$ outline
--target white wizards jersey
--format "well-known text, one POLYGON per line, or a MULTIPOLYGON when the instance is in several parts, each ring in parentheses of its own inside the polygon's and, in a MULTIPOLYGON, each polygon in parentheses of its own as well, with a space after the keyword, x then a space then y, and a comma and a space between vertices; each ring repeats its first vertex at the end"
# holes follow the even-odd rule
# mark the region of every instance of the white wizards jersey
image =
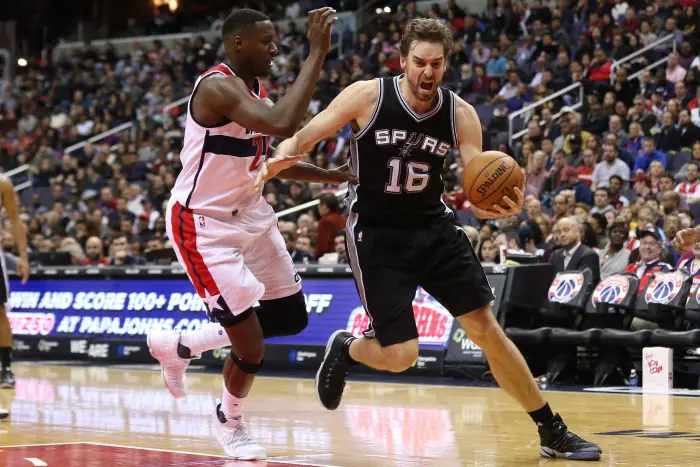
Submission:
MULTIPOLYGON (((172 190, 172 196, 186 209, 199 213, 216 217, 236 215, 241 210, 246 210, 262 222, 275 223, 274 211, 259 193, 253 189, 253 183, 262 164, 266 159, 269 137, 247 129, 235 122, 227 120, 222 121, 220 125, 208 127, 200 124, 193 118, 191 103, 198 86, 203 79, 216 74, 235 75, 228 64, 222 63, 203 73, 195 83, 188 107, 183 147, 180 155, 180 159, 183 167, 172 190)), ((257 92, 250 90, 251 95, 259 99, 267 97, 267 92, 260 82, 256 80, 257 92)))

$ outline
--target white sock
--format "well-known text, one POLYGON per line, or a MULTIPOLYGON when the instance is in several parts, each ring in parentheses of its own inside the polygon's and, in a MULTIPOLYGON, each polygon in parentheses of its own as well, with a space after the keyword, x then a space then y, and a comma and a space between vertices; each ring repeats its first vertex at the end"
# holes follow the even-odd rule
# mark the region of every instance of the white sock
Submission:
POLYGON ((221 410, 225 416, 227 420, 239 418, 242 414, 243 410, 244 398, 238 398, 230 394, 224 382, 221 410))
POLYGON ((180 337, 180 344, 189 348, 192 356, 201 354, 204 351, 217 349, 231 345, 231 342, 224 328, 220 324, 208 323, 197 331, 183 332, 180 337))

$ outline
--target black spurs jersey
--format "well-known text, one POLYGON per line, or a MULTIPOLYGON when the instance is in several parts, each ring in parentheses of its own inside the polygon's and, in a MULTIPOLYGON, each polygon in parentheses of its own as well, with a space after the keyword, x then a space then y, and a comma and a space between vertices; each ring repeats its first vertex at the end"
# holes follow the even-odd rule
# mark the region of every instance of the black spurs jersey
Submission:
POLYGON ((403 97, 399 85, 400 76, 392 78, 378 78, 378 97, 373 113, 366 126, 357 133, 353 131, 350 149, 350 169, 359 178, 359 184, 350 186, 347 202, 352 212, 375 223, 402 226, 424 226, 435 220, 452 217, 452 212, 442 201, 443 185, 441 174, 445 159, 451 148, 457 146, 457 132, 455 118, 455 96, 451 91, 439 87, 437 104, 430 110, 422 115, 416 114, 403 97))

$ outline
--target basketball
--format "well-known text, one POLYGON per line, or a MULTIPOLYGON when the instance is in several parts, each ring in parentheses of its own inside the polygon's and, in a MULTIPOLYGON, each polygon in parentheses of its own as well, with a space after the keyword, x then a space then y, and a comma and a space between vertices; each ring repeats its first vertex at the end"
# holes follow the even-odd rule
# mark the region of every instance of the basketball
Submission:
POLYGON ((513 188, 517 187, 524 191, 525 178, 516 161, 507 154, 496 151, 485 151, 468 163, 464 170, 463 179, 463 189, 472 205, 485 210, 492 209, 493 204, 498 204, 504 208, 510 208, 507 204, 500 201, 506 196, 513 200, 517 199, 513 188))

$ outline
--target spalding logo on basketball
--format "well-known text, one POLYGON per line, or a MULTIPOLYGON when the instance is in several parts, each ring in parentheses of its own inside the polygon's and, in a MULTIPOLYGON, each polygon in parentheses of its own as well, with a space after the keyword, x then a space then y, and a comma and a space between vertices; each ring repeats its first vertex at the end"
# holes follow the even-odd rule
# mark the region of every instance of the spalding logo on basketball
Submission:
POLYGON ((567 273, 565 274, 558 274, 550 286, 548 294, 549 300, 550 302, 567 303, 574 299, 582 289, 584 278, 582 273, 567 273))
MULTIPOLYGON (((419 342, 422 344, 446 344, 449 340, 454 318, 447 310, 421 288, 418 288, 412 304, 413 308, 414 316, 419 336, 419 342)), ((365 312, 364 308, 361 306, 354 309, 349 316, 346 330, 357 337, 362 336, 364 331, 369 328, 370 322, 369 318, 365 312)))
POLYGON ((682 275, 678 272, 674 272, 670 273, 657 273, 654 278, 646 290, 645 297, 647 303, 667 304, 676 297, 680 290, 682 285, 682 275))
POLYGON ((621 276, 612 276, 601 281, 595 289, 592 295, 592 302, 595 306, 599 303, 605 303, 613 305, 617 305, 620 304, 626 295, 629 289, 629 283, 627 279, 621 276))

